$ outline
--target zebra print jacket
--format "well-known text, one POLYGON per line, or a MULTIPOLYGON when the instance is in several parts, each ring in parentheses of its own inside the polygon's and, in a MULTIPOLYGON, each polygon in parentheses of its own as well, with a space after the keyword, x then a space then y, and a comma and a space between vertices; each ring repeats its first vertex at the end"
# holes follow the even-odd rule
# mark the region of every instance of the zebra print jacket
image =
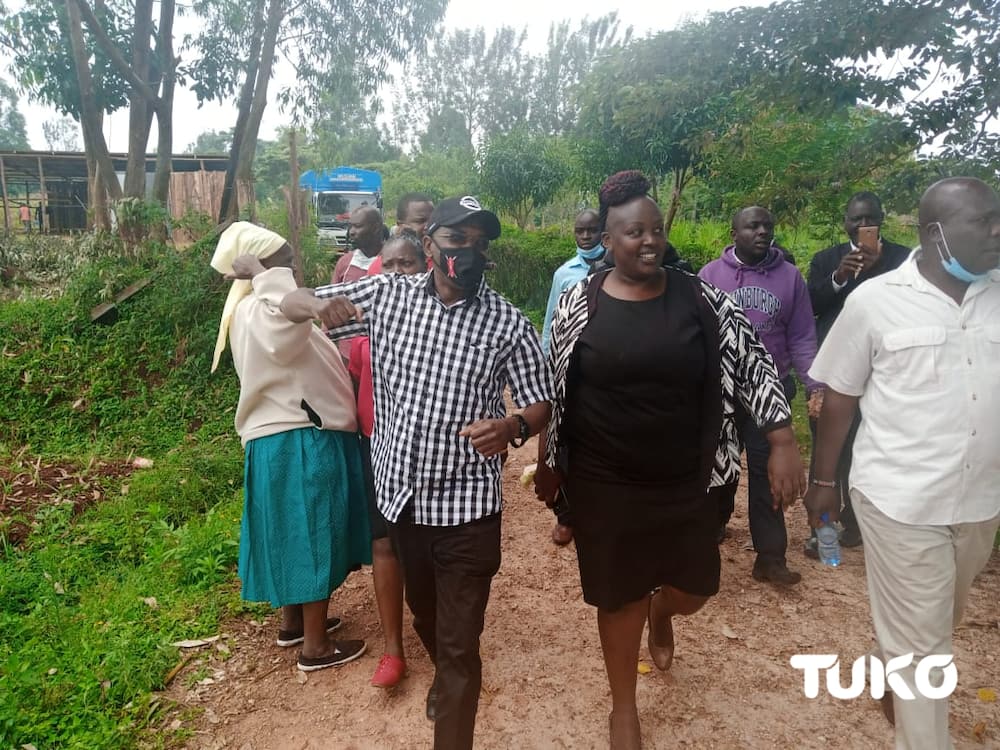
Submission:
MULTIPOLYGON (((700 437, 702 449, 701 480, 705 488, 734 483, 739 480, 741 447, 735 419, 737 405, 741 406, 765 432, 790 425, 791 413, 773 362, 742 310, 734 304, 726 293, 684 271, 668 268, 668 288, 684 293, 698 305, 706 349, 706 386, 703 390, 703 424, 700 437), (687 290, 676 285, 690 285, 687 290)), ((552 322, 549 357, 556 395, 546 436, 546 465, 566 471, 566 462, 559 430, 563 420, 577 341, 596 310, 598 294, 610 270, 587 277, 564 292, 558 301, 552 322)))

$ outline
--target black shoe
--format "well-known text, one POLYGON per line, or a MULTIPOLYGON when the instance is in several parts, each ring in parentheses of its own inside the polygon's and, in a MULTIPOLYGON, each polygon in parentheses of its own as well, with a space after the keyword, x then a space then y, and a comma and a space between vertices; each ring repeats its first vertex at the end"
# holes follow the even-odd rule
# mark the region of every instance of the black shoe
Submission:
POLYGON ((342 665, 355 660, 362 656, 366 650, 366 643, 362 640, 337 640, 333 653, 322 657, 312 658, 300 655, 298 659, 298 670, 305 672, 309 672, 342 665))
POLYGON ((759 557, 753 566, 752 577, 756 580, 762 582, 768 582, 781 585, 794 585, 800 582, 801 578, 801 574, 789 570, 784 560, 763 560, 759 557))
POLYGON ((432 683, 427 695, 425 712, 427 720, 434 722, 436 718, 436 712, 437 692, 436 685, 432 683))
POLYGON ((811 536, 805 543, 803 549, 804 556, 814 560, 819 560, 818 543, 816 536, 811 536))
POLYGON ((842 547, 853 548, 861 545, 863 542, 861 533, 858 527, 854 526, 844 526, 839 535, 839 542, 842 547))
MULTIPOLYGON (((285 648, 298 645, 304 642, 304 630, 301 628, 297 630, 289 631, 279 629, 276 644, 278 647, 285 648)), ((333 632, 341 627, 343 621, 338 617, 329 617, 326 622, 326 631, 328 634, 333 632)))

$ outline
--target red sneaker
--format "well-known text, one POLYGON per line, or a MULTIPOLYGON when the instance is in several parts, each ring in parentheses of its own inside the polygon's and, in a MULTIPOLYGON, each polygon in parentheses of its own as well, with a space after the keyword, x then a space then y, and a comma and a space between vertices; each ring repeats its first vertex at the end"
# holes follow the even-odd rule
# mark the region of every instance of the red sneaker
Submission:
POLYGON ((404 676, 406 669, 406 664, 405 659, 387 654, 383 654, 380 659, 371 681, 372 686, 383 688, 388 688, 396 686, 404 676))

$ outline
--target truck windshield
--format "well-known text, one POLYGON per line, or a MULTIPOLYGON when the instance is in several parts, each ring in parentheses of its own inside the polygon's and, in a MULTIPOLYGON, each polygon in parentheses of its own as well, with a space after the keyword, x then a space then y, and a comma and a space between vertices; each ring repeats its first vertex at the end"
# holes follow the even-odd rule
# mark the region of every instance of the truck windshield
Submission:
POLYGON ((349 220, 351 212, 359 207, 376 204, 376 198, 373 194, 322 192, 317 197, 317 218, 319 225, 336 223, 346 225, 349 220))

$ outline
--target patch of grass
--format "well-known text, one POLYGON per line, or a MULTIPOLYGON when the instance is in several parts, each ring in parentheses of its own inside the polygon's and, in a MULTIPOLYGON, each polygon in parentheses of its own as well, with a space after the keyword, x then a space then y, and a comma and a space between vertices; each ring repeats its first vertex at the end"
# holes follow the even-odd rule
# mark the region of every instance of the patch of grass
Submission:
POLYGON ((208 370, 226 286, 207 265, 213 245, 209 240, 182 252, 151 244, 139 259, 104 258, 78 270, 63 296, 55 300, 27 299, 0 306, 0 393, 6 416, 0 427, 0 456, 7 463, 87 466, 90 458, 120 462, 137 453, 155 460, 152 468, 90 478, 102 499, 88 507, 62 501, 58 491, 32 506, 16 546, 0 526, 0 747, 79 748, 126 748, 150 740, 145 728, 156 725, 163 708, 151 695, 181 658, 172 641, 216 633, 222 619, 261 608, 241 603, 235 578, 241 508, 242 451, 232 423, 239 385, 227 358, 214 376, 208 370), (117 322, 106 326, 90 324, 88 310, 112 291, 145 276, 154 279, 146 289, 119 306, 117 322))
MULTIPOLYGON (((191 507, 188 512, 163 502, 170 489, 154 493, 135 491, 95 506, 72 523, 66 505, 51 506, 22 549, 9 550, 0 564, 0 747, 18 747, 28 742, 40 747, 130 747, 157 713, 148 703, 148 693, 163 686, 164 677, 180 658, 172 641, 215 633, 221 619, 244 610, 231 576, 237 557, 241 492, 216 486, 208 497, 221 496, 205 513, 191 507)), ((168 487, 177 473, 170 468, 148 470, 148 487, 162 482, 168 487)))

